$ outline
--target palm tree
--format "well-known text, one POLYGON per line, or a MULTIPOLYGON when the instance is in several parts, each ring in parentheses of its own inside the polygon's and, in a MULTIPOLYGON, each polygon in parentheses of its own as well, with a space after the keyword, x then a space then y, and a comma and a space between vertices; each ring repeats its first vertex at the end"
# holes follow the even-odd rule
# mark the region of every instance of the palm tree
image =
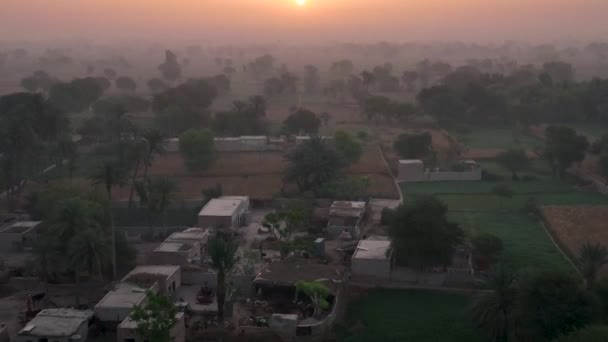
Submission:
POLYGON ((493 287, 491 291, 482 293, 474 300, 470 309, 474 325, 478 328, 487 336, 490 341, 501 342, 509 341, 509 333, 513 319, 513 312, 516 299, 517 291, 514 285, 514 279, 511 274, 501 269, 499 269, 492 279, 490 285, 493 287))
POLYGON ((148 213, 149 225, 152 226, 151 218, 151 214, 155 212, 159 212, 163 219, 162 222, 164 226, 164 216, 168 207, 171 203, 173 194, 177 189, 177 185, 172 179, 165 177, 161 178, 151 179, 135 182, 135 188, 140 199, 140 204, 147 207, 148 213))
POLYGON ((143 178, 147 179, 149 167, 150 167, 155 154, 163 154, 165 151, 165 138, 162 133, 157 129, 147 131, 143 134, 143 138, 147 143, 147 148, 146 153, 144 159, 144 165, 143 178))
POLYGON ((209 251, 212 261, 212 266, 217 272, 217 288, 216 292, 218 309, 218 322, 223 325, 224 319, 224 307, 226 296, 226 274, 231 272, 238 260, 236 253, 238 249, 238 244, 233 241, 227 240, 221 237, 217 237, 209 242, 209 251))
POLYGON ((584 277, 587 288, 590 289, 594 286, 598 270, 608 262, 608 252, 607 248, 599 243, 593 244, 587 241, 581 248, 579 253, 580 255, 578 260, 584 277))
POLYGON ((76 296, 76 306, 80 305, 79 290, 80 292, 80 276, 82 271, 86 271, 97 276, 102 277, 104 264, 107 259, 107 251, 108 247, 101 227, 95 225, 86 227, 70 239, 68 247, 68 263, 74 272, 77 287, 76 296))
POLYGON ((112 209, 112 188, 117 185, 120 186, 124 184, 125 176, 124 169, 114 162, 106 161, 95 172, 92 177, 92 181, 94 185, 104 185, 107 195, 107 210, 110 223, 111 236, 112 256, 112 271, 113 279, 117 278, 116 242, 115 230, 112 209))
POLYGON ((131 177, 131 181, 129 195, 129 207, 132 207, 134 193, 135 191, 135 184, 139 171, 140 167, 146 156, 147 152, 147 142, 143 140, 137 140, 130 146, 129 151, 129 158, 132 162, 133 170, 131 177))

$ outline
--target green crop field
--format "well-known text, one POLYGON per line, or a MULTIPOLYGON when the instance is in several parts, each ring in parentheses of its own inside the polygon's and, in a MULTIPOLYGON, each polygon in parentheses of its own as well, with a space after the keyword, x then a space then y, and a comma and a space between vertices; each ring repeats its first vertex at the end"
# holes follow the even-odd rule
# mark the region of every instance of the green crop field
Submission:
POLYGON ((461 132, 449 131, 450 135, 454 136, 463 144, 469 148, 491 148, 502 149, 517 148, 517 147, 530 150, 543 145, 542 139, 529 135, 524 135, 509 127, 501 128, 483 128, 475 128, 466 133, 461 132))
POLYGON ((419 291, 401 290, 375 290, 358 299, 348 307, 347 322, 337 335, 342 335, 339 341, 350 342, 370 342, 374 341, 391 342, 422 342, 426 341, 443 342, 472 342, 481 341, 467 317, 466 311, 470 301, 470 297, 464 295, 450 294, 442 294, 419 291))

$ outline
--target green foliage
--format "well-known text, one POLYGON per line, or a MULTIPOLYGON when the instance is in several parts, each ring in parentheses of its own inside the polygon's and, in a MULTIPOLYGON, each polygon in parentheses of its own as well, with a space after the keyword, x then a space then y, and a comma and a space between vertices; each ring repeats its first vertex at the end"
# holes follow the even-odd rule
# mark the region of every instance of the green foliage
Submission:
POLYGON ((395 253, 399 262, 411 265, 422 271, 434 266, 446 266, 450 263, 455 247, 463 241, 464 234, 461 228, 456 224, 448 221, 447 214, 447 207, 440 201, 433 197, 420 197, 399 207, 396 212, 389 228, 389 233, 395 253))
POLYGON ((565 174, 565 172, 573 163, 582 161, 585 157, 585 153, 589 145, 587 138, 583 135, 578 135, 574 129, 562 126, 548 126, 545 131, 546 144, 545 151, 545 155, 553 171, 554 175, 558 175, 561 179, 565 174))
POLYGON ((608 342, 608 325, 590 325, 575 331, 565 336, 557 338, 554 342, 608 342))
POLYGON ((501 239, 494 235, 487 233, 483 233, 474 236, 471 240, 472 247, 475 254, 480 256, 486 259, 491 263, 495 263, 503 252, 503 244, 501 239))
POLYGON ((212 199, 220 197, 223 195, 223 191, 222 186, 219 182, 215 187, 212 187, 204 189, 201 192, 203 196, 205 203, 205 204, 211 200, 212 199))
POLYGON ((186 166, 190 171, 195 172, 203 171, 210 167, 215 158, 214 141, 213 135, 209 130, 203 129, 190 129, 179 136, 179 149, 184 159, 186 166))
POLYGON ((92 77, 88 77, 86 78, 77 78, 68 83, 58 83, 52 86, 49 91, 49 101, 55 106, 66 112, 78 113, 85 110, 101 97, 104 91, 98 80, 92 77))
POLYGON ((321 121, 314 112, 306 109, 300 108, 291 113, 283 123, 286 133, 294 135, 300 135, 302 134, 307 135, 316 134, 318 131, 321 124, 321 121))
POLYGON ((147 292, 147 302, 144 306, 135 305, 129 318, 137 323, 137 334, 144 340, 151 342, 172 342, 170 332, 176 322, 177 309, 171 298, 160 294, 155 294, 152 292, 147 292))
POLYGON ((213 130, 217 135, 224 136, 258 135, 266 133, 268 129, 268 125, 264 118, 266 115, 266 102, 264 98, 260 96, 253 96, 247 101, 234 101, 234 108, 230 111, 219 112, 215 114, 212 124, 213 130))
POLYGON ((310 191, 318 191, 322 185, 327 183, 335 179, 340 171, 345 165, 340 156, 334 148, 322 139, 317 137, 312 137, 311 139, 302 143, 287 154, 286 158, 288 162, 285 177, 287 181, 295 182, 298 186, 301 192, 310 191))
POLYGON ((563 334, 567 334, 592 322, 596 312, 596 305, 592 296, 583 289, 580 280, 566 273, 542 272, 522 281, 520 287, 518 318, 518 335, 527 340, 537 340, 542 339, 551 340, 563 334))
POLYGON ((177 60, 177 56, 170 50, 165 51, 165 61, 157 67, 162 75, 164 79, 170 82, 173 82, 177 80, 181 77, 181 67, 177 60))
POLYGON ((579 253, 578 263, 586 282, 587 288, 592 289, 594 286, 598 271, 604 265, 608 263, 608 249, 600 243, 592 243, 588 241, 581 246, 579 253))
POLYGON ((115 81, 116 88, 117 88, 124 91, 135 91, 137 87, 137 83, 130 77, 124 76, 118 77, 115 81))
POLYGON ((150 216, 150 221, 152 214, 159 214, 164 219, 164 215, 172 201, 173 195, 178 189, 177 185, 174 180, 167 177, 158 177, 160 178, 145 179, 141 181, 136 181, 134 186, 140 200, 141 205, 147 208, 150 216))
POLYGON ((238 261, 238 257, 236 255, 238 248, 238 244, 231 240, 227 240, 221 237, 217 237, 209 241, 208 245, 209 251, 209 255, 212 261, 212 266, 217 272, 217 289, 216 293, 218 306, 218 321, 223 325, 224 317, 224 305, 226 297, 226 275, 230 273, 238 261))
POLYGON ((402 159, 423 159, 429 157, 429 156, 433 150, 432 143, 432 136, 427 132, 420 134, 401 134, 394 143, 393 147, 402 159))
POLYGON ((350 133, 343 131, 337 131, 334 136, 334 143, 337 151, 342 157, 345 162, 349 164, 353 164, 359 161, 363 152, 362 144, 356 140, 350 133))
POLYGON ((311 301, 313 305, 314 309, 314 316, 317 317, 321 314, 321 310, 325 310, 329 309, 330 305, 328 298, 331 293, 330 289, 320 281, 298 281, 296 284, 296 297, 298 293, 304 293, 311 301))
POLYGON ((529 169, 530 165, 530 161, 527 156, 525 151, 522 149, 511 149, 500 153, 496 158, 497 162, 507 169, 512 172, 512 177, 514 181, 518 179, 517 171, 523 171, 529 169))

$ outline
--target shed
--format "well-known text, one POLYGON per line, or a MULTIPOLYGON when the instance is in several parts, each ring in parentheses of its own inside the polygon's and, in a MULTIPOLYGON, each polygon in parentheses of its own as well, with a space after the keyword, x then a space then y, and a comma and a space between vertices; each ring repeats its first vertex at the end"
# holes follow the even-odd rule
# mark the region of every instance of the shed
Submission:
POLYGON ((225 229, 230 230, 234 230, 246 224, 246 216, 249 209, 249 197, 245 196, 223 196, 219 198, 210 200, 202 209, 199 213, 198 218, 199 227, 213 227, 219 230, 225 229))
POLYGON ((387 240, 360 240, 360 241, 352 257, 351 266, 352 275, 355 276, 372 277, 386 279, 390 279, 391 269, 391 242, 387 240))
POLYGON ((158 285, 151 286, 153 288, 148 288, 130 283, 120 283, 116 285, 115 289, 107 293, 94 307, 95 315, 99 320, 106 322, 120 322, 129 316, 132 310, 135 305, 144 305, 147 301, 146 291, 150 290, 154 292, 158 292, 158 285))
POLYGON ((17 221, 3 227, 0 231, 0 252, 21 252, 32 247, 35 236, 42 222, 43 221, 17 221))
POLYGON ((93 311, 88 310, 86 311, 62 308, 60 309, 46 309, 37 314, 26 326, 17 333, 16 342, 46 341, 58 342, 87 341, 89 322, 94 315, 93 311))
POLYGON ((166 295, 174 295, 181 286, 181 270, 180 266, 164 265, 149 265, 147 266, 138 266, 127 274, 121 281, 125 283, 132 283, 136 285, 146 286, 150 286, 154 284, 154 282, 158 282, 159 292, 166 295))
POLYGON ((176 232, 170 235, 165 241, 170 242, 188 242, 192 243, 197 242, 200 244, 200 252, 201 256, 205 255, 205 252, 210 233, 208 229, 198 228, 189 228, 181 232, 176 232))
MULTIPOLYGON (((130 318, 132 317, 128 317, 118 325, 117 330, 117 342, 145 342, 139 335, 137 332, 138 323, 130 318)), ((173 342, 185 342, 186 338, 186 334, 185 317, 184 313, 178 312, 176 315, 176 321, 170 332, 171 340, 173 342)))
POLYGON ((358 238, 360 233, 359 226, 366 212, 367 206, 366 202, 334 201, 330 209, 327 230, 329 235, 335 238, 339 236, 342 232, 347 231, 354 239, 358 238))

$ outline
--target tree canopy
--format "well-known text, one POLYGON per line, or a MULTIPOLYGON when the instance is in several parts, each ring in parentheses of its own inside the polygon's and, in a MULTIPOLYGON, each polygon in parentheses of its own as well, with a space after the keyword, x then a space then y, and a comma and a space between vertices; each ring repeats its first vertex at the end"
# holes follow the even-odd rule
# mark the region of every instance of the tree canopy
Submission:
POLYGON ((151 342, 171 342, 172 340, 170 333, 177 320, 176 315, 178 311, 172 299, 161 294, 155 294, 152 292, 147 292, 147 301, 145 305, 136 305, 133 309, 130 318, 137 323, 137 334, 144 340, 151 342))
POLYGON ((197 172, 203 171, 211 166, 212 163, 215 158, 214 141, 213 135, 209 130, 203 129, 190 129, 179 136, 179 149, 184 159, 186 166, 190 171, 197 172))
POLYGON ((362 155, 363 149, 361 143, 354 137, 350 133, 343 131, 337 131, 334 136, 334 143, 337 151, 341 156, 344 162, 351 164, 358 162, 362 155))
POLYGON ((289 134, 298 135, 302 134, 306 135, 315 134, 317 133, 321 125, 321 121, 317 115, 313 112, 309 110, 303 108, 299 108, 292 112, 283 123, 285 131, 289 134))
POLYGON ((496 158, 497 162, 501 164, 505 168, 511 171, 513 180, 517 180, 519 178, 517 172, 527 170, 530 166, 530 161, 527 156, 526 152, 522 149, 511 149, 506 151, 499 153, 496 158))
POLYGON ((399 155, 400 158, 405 159, 424 159, 430 156, 433 151, 432 141, 432 137, 430 133, 426 132, 419 134, 408 134, 404 133, 399 135, 393 146, 395 150, 399 155))
POLYGON ((545 129, 545 136, 546 142, 545 151, 545 155, 552 169, 554 176, 563 177, 566 170, 576 162, 584 160, 586 151, 589 146, 587 138, 583 135, 577 134, 575 130, 569 127, 559 126, 550 126, 545 129))

